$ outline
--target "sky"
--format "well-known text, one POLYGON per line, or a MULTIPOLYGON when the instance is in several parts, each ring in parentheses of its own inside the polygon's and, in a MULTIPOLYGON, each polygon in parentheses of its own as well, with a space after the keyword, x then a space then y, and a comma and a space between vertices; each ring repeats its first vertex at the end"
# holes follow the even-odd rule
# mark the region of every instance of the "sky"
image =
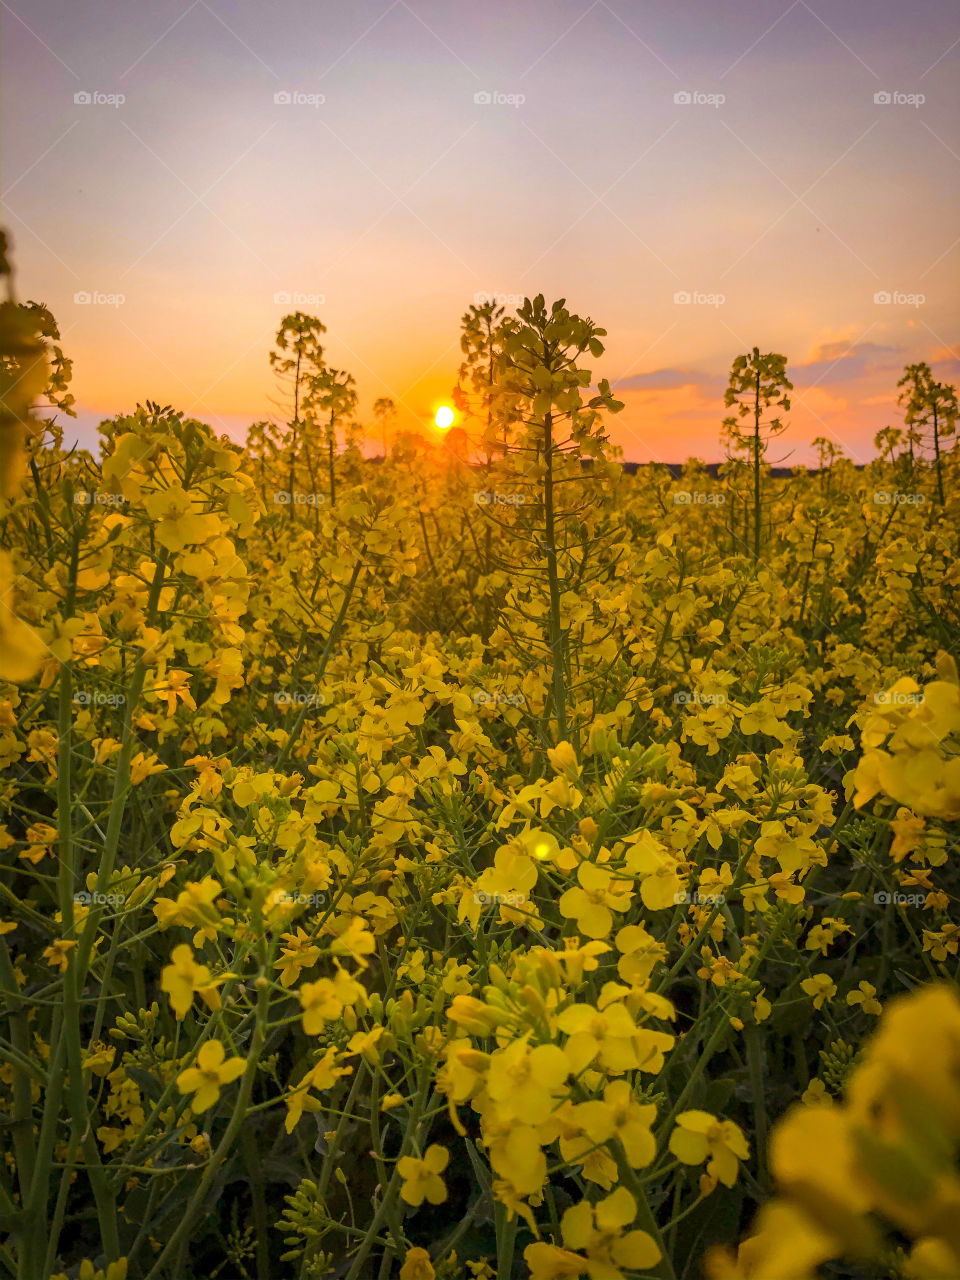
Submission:
POLYGON ((809 462, 813 437, 825 434, 857 462, 870 459, 876 430, 902 421, 895 385, 905 363, 926 359, 941 380, 960 379, 955 320, 960 246, 954 214, 960 194, 960 19, 952 0, 670 0, 487 0, 481 5, 454 0, 223 0, 0 0, 3 221, 13 240, 19 298, 45 302, 59 319, 79 416, 67 430, 89 448, 98 422, 149 399, 181 409, 239 440, 252 420, 284 416, 267 357, 282 314, 299 308, 325 323, 328 361, 356 376, 364 421, 380 395, 396 399, 404 426, 425 429, 457 380, 460 316, 478 295, 559 297, 609 331, 594 375, 609 378, 626 407, 607 428, 631 461, 719 459, 723 393, 733 358, 754 346, 786 354, 795 392, 780 457, 809 462))

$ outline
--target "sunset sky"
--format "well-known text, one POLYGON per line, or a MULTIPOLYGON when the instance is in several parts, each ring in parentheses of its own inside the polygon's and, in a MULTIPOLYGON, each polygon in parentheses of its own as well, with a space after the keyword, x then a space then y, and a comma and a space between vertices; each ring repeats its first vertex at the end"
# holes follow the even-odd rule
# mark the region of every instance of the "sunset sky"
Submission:
POLYGON ((718 458, 723 389, 732 358, 754 345, 786 354, 796 390, 782 452, 806 462, 814 435, 829 435, 859 462, 871 456, 874 432, 901 419, 895 387, 904 363, 925 358, 946 381, 960 377, 957 341, 960 25, 952 0, 754 0, 639 3, 626 0, 445 0, 83 0, 2 0, 4 222, 14 242, 18 296, 45 302, 59 319, 78 403, 77 438, 90 446, 96 422, 148 398, 171 404, 241 439, 249 422, 278 412, 267 357, 281 314, 299 307, 328 325, 328 360, 356 376, 365 421, 377 396, 393 395, 408 425, 427 423, 457 377, 460 316, 478 292, 559 297, 609 330, 606 352, 594 371, 619 387, 627 407, 610 429, 629 459, 718 458), (115 301, 75 302, 78 292, 115 301))

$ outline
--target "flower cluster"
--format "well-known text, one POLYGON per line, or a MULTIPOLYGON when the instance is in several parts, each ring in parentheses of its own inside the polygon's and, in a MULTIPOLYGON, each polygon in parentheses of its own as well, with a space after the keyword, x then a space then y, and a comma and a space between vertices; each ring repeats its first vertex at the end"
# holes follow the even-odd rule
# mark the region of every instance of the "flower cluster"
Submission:
MULTIPOLYGON (((601 329, 537 297, 498 327, 467 315, 463 401, 486 425, 474 457, 394 431, 383 459, 363 456, 351 377, 325 364, 320 321, 298 312, 284 318, 272 366, 297 407, 286 424, 256 423, 243 448, 168 407, 149 402, 101 425, 99 457, 2 422, 17 447, 5 484, 0 559, 20 578, 1 625, 0 983, 8 1268, 23 1276, 177 1280, 185 1274, 474 1280, 693 1275, 741 1211, 761 1216, 739 1255, 713 1253, 715 1276, 793 1280, 836 1258, 913 1277, 960 1275, 951 1214, 956 1192, 959 921, 956 844, 960 805, 960 683, 948 647, 956 625, 957 451, 928 464, 885 454, 861 470, 832 453, 820 473, 764 474, 761 510, 744 459, 627 474, 602 429, 619 404, 583 364, 602 353, 601 329), (878 505, 869 494, 917 490, 931 501, 878 505), (675 485, 718 501, 671 502, 675 485), (476 492, 517 495, 478 509, 476 492), (324 497, 278 504, 276 492, 324 497)), ((51 322, 9 304, 20 378, 64 400, 51 322)), ((776 356, 763 377, 786 377, 776 356)))

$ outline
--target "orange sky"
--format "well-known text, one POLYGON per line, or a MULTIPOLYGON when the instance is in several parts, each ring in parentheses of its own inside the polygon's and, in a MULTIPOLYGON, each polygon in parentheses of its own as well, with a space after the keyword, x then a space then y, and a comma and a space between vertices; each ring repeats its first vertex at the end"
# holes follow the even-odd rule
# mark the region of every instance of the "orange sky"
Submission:
POLYGON ((153 0, 136 6, 105 0, 66 9, 56 0, 34 0, 3 12, 5 221, 15 241, 19 293, 53 308, 74 364, 80 441, 91 444, 95 422, 147 398, 174 405, 241 438, 247 423, 275 412, 267 354, 288 294, 328 324, 328 359, 356 376, 364 418, 378 395, 398 399, 407 424, 427 422, 457 375, 459 317, 478 292, 559 296, 610 331, 597 373, 618 385, 628 408, 610 427, 629 459, 718 458, 723 386, 733 357, 755 344, 785 353, 796 389, 784 451, 805 462, 814 435, 830 435, 859 461, 870 455, 873 432, 898 418, 895 384, 905 361, 929 359, 943 379, 958 380, 951 319, 960 250, 952 220, 958 189, 956 24, 946 0, 921 0, 907 11, 892 0, 856 0, 830 6, 752 0, 721 9, 702 0, 648 10, 622 3, 533 0, 522 8, 497 0, 477 11, 439 0, 304 4, 279 0, 267 10, 249 0, 153 0), (75 303, 78 292, 114 299, 75 303))

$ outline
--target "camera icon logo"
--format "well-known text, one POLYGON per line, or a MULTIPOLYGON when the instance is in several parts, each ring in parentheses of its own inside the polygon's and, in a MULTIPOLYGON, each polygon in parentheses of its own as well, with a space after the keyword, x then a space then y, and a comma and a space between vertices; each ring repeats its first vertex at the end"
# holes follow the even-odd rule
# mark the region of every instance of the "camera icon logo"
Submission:
POLYGON ((877 905, 889 905, 892 901, 892 896, 889 892, 881 891, 874 894, 874 903, 877 905))
POLYGON ((687 505, 691 504, 692 498, 690 491, 679 491, 673 494, 673 501, 675 505, 687 505))
POLYGON ((892 297, 889 291, 882 290, 875 293, 873 300, 875 304, 882 305, 889 305, 892 301, 892 297))
POLYGON ((92 300, 91 294, 87 291, 79 291, 74 294, 73 300, 76 305, 87 305, 91 304, 92 300))
POLYGON ((275 305, 289 305, 291 302, 291 296, 289 292, 285 291, 280 291, 276 293, 275 292, 273 301, 275 305))
POLYGON ((290 105, 292 102, 292 96, 290 91, 278 91, 273 96, 273 101, 275 105, 290 105))
POLYGON ((286 505, 290 504, 292 495, 289 491, 279 491, 274 494, 274 503, 278 505, 286 505))
POLYGON ((73 96, 73 101, 75 105, 90 105, 92 101, 92 96, 90 92, 86 91, 78 91, 73 96))
POLYGON ((476 105, 491 105, 492 101, 492 95, 490 91, 479 91, 473 95, 473 100, 476 105))
POLYGON ((673 297, 674 304, 679 305, 687 305, 691 304, 691 294, 687 291, 676 291, 673 297))
POLYGON ((673 94, 673 100, 676 105, 690 105, 692 102, 692 95, 690 91, 679 91, 673 94))
POLYGON ((892 101, 892 94, 888 91, 879 91, 874 93, 873 100, 876 105, 890 105, 892 101))

